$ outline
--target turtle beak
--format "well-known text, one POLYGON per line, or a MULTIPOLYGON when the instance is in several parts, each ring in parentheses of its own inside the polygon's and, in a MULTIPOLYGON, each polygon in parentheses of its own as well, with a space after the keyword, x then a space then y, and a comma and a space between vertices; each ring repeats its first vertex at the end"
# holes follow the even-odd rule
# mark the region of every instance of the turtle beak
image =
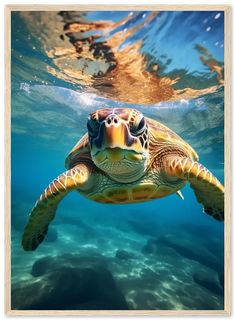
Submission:
POLYGON ((116 118, 111 120, 110 118, 106 119, 101 125, 98 135, 93 141, 97 149, 102 150, 102 149, 111 148, 116 148, 127 149, 127 147, 129 147, 134 143, 136 138, 130 135, 126 124, 123 122, 117 117, 116 118))
POLYGON ((94 150, 93 156, 100 152, 104 150, 108 150, 112 153, 112 158, 117 159, 121 157, 118 149, 126 150, 130 150, 130 152, 143 153, 142 147, 138 138, 130 134, 130 131, 126 123, 122 120, 116 115, 112 115, 107 117, 101 125, 98 135, 93 141, 93 152, 94 150))
POLYGON ((103 147, 107 148, 112 149, 117 153, 117 149, 122 149, 126 150, 129 149, 130 151, 134 151, 137 153, 142 153, 142 148, 138 139, 130 134, 130 132, 125 123, 121 122, 120 122, 116 124, 107 125, 106 123, 103 129, 103 147))
POLYGON ((126 146, 126 143, 127 129, 125 125, 126 124, 121 123, 117 126, 118 125, 105 125, 103 131, 104 129, 104 138, 103 143, 104 147, 114 148, 118 147, 123 148, 126 146))

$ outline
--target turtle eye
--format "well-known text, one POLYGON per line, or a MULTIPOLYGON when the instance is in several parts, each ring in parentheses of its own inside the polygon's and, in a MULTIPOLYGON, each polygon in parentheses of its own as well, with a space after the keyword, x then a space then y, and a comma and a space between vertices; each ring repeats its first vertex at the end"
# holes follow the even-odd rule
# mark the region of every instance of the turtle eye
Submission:
POLYGON ((145 120, 143 116, 139 123, 137 129, 138 132, 144 129, 145 124, 145 120))
POLYGON ((132 125, 131 131, 133 134, 138 135, 144 131, 145 127, 146 124, 145 119, 143 116, 140 121, 136 124, 133 127, 132 125))

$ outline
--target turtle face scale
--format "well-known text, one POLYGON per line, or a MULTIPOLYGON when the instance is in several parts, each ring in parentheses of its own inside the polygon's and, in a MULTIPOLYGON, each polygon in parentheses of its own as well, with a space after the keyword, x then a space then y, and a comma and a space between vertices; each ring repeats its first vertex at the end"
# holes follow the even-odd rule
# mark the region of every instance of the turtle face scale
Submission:
POLYGON ((114 109, 106 109, 98 110, 90 115, 87 124, 91 152, 91 156, 95 165, 114 179, 120 182, 131 182, 140 178, 145 172, 148 161, 148 133, 146 121, 142 113, 134 109, 122 108, 116 108, 114 109))

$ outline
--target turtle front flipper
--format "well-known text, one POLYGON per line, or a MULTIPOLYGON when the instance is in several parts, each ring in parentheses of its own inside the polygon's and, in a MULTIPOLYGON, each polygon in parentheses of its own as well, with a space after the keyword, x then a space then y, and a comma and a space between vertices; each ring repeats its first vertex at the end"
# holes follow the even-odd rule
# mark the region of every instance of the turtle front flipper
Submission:
POLYGON ((55 215, 58 204, 70 191, 84 187, 88 181, 91 173, 89 167, 83 164, 80 164, 75 167, 63 173, 53 180, 41 195, 37 201, 29 216, 29 220, 25 228, 22 239, 22 245, 25 251, 31 251, 35 250, 38 246, 44 239, 47 233, 48 227, 50 223, 53 219, 55 215))
POLYGON ((175 157, 169 159, 167 163, 167 172, 169 175, 178 177, 183 179, 189 181, 191 187, 194 191, 198 202, 202 204, 204 208, 204 212, 210 215, 216 219, 220 221, 224 220, 224 187, 218 180, 209 170, 199 163, 187 157, 175 157))

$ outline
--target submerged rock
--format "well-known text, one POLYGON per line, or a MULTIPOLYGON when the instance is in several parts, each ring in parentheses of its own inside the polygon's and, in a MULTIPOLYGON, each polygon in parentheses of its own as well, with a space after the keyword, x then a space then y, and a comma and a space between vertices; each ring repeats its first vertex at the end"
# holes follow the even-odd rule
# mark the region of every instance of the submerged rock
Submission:
POLYGON ((188 221, 189 222, 185 222, 178 225, 178 229, 187 233, 190 235, 198 238, 199 236, 199 231, 201 231, 201 235, 202 234, 214 237, 214 235, 215 231, 213 230, 211 226, 202 224, 195 223, 191 223, 188 221))
POLYGON ((41 258, 34 262, 34 263, 31 270, 31 275, 35 277, 41 276, 49 272, 50 272, 51 267, 53 270, 56 263, 54 258, 49 256, 41 258))
POLYGON ((101 255, 102 254, 95 253, 88 255, 82 255, 66 254, 68 253, 57 256, 55 257, 51 256, 47 256, 39 259, 35 261, 32 267, 31 271, 31 275, 35 277, 37 277, 57 270, 63 267, 81 267, 85 268, 90 267, 92 266, 97 268, 101 267, 105 267, 107 266, 107 262, 106 258, 101 255))
POLYGON ((145 244, 141 250, 142 253, 146 254, 150 254, 154 253, 156 246, 156 240, 154 239, 149 239, 146 244, 145 244))
POLYGON ((132 253, 128 252, 124 250, 117 250, 116 253, 115 257, 121 260, 123 260, 134 259, 135 257, 136 256, 132 253))
POLYGON ((31 272, 34 277, 32 280, 22 281, 16 284, 12 288, 12 309, 41 310, 89 309, 129 309, 124 297, 118 288, 110 271, 99 262, 99 264, 92 264, 93 259, 87 261, 87 266, 82 264, 82 267, 77 263, 83 260, 76 260, 76 256, 65 256, 55 257, 47 257, 37 260, 34 264, 31 272))
POLYGON ((215 278, 213 277, 215 276, 210 273, 202 273, 198 272, 193 274, 193 278, 194 282, 198 284, 208 290, 214 294, 218 295, 223 296, 224 293, 222 288, 219 283, 217 278, 215 278))
MULTIPOLYGON (((223 262, 220 258, 208 251, 203 244, 194 242, 194 240, 181 238, 179 234, 167 234, 153 241, 148 245, 148 249, 151 249, 151 247, 165 247, 170 248, 174 250, 181 256, 186 258, 197 262, 207 267, 212 269, 218 273, 223 270, 223 262)), ((219 252, 215 251, 216 255, 219 252)))

